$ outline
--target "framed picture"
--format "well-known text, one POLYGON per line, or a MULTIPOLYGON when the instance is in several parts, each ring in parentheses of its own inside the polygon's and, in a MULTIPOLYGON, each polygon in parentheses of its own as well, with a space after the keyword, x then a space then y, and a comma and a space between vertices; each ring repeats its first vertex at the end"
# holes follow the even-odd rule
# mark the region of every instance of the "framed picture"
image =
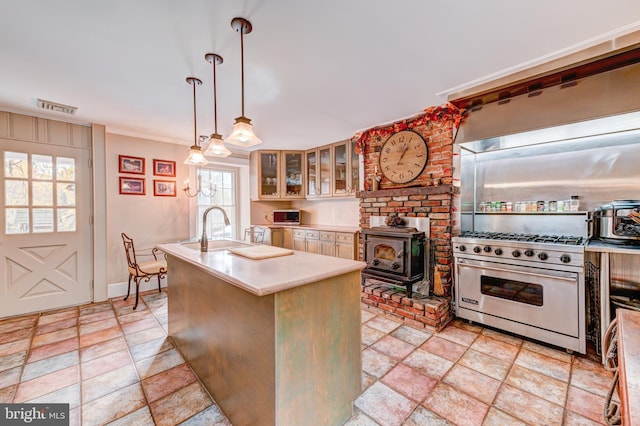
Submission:
POLYGON ((120 194, 133 195, 146 195, 145 186, 145 178, 121 177, 119 178, 120 186, 120 194))
POLYGON ((176 197, 176 181, 160 180, 154 180, 154 196, 167 196, 176 197))
POLYGON ((176 175, 176 165, 175 161, 160 160, 154 159, 153 162, 153 174, 158 176, 162 176, 175 177, 176 175))
POLYGON ((119 173, 145 174, 145 160, 144 158, 119 155, 119 173))

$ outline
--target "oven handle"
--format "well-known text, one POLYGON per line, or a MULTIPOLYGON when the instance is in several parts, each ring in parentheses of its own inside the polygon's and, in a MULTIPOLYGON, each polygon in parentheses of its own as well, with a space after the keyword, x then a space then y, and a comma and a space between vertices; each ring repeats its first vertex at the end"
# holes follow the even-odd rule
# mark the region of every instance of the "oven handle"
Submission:
POLYGON ((468 261, 465 259, 458 259, 458 265, 462 264, 469 267, 473 267, 473 268, 490 270, 499 272, 514 273, 544 278, 553 277, 554 279, 558 279, 568 281, 574 283, 576 282, 575 273, 569 272, 558 272, 558 276, 552 273, 543 274, 531 272, 523 271, 517 271, 501 268, 489 266, 483 266, 473 263, 473 261, 468 261), (567 276, 559 275, 562 274, 572 274, 572 277, 567 276))

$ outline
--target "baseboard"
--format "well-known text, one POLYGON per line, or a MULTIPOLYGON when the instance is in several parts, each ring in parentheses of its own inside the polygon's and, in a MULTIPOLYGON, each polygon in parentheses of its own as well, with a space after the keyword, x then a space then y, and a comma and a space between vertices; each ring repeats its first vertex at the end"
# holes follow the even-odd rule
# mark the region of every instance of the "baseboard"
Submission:
MULTIPOLYGON (((118 283, 113 283, 108 285, 108 290, 107 297, 109 298, 122 297, 126 296, 128 283, 126 282, 122 282, 118 283)), ((149 282, 141 281, 139 291, 141 292, 153 290, 158 288, 157 278, 152 278, 149 282)), ((161 288, 167 287, 167 279, 166 277, 161 280, 161 288)), ((131 286, 131 294, 135 296, 135 285, 132 281, 131 286)))

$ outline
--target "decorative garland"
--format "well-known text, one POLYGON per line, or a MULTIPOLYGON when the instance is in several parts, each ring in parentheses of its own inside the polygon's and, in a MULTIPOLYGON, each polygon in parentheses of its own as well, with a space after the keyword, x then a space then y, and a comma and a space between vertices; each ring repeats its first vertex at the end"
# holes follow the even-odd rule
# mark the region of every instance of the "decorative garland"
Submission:
POLYGON ((425 109, 423 114, 415 118, 400 121, 384 127, 379 127, 356 133, 351 140, 356 143, 355 151, 359 154, 364 154, 366 149, 366 144, 373 138, 382 138, 403 130, 411 129, 434 122, 439 123, 444 123, 452 121, 454 128, 458 128, 464 117, 466 110, 458 108, 450 102, 444 105, 429 107, 425 109))

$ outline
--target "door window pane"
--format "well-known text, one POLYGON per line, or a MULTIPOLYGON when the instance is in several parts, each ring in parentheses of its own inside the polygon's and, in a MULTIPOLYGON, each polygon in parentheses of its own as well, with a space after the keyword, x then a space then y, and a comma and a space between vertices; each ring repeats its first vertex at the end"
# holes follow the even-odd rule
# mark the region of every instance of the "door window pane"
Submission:
POLYGON ((4 153, 4 172, 5 178, 9 177, 18 178, 28 178, 28 157, 26 153, 10 152, 8 151, 4 153))
POLYGON ((57 196, 57 206, 76 206, 76 185, 73 183, 60 183, 60 182, 56 184, 57 190, 56 189, 57 196))
POLYGON ((56 179, 60 181, 75 181, 75 159, 62 157, 57 157, 56 162, 56 179))
POLYGON ((33 208, 33 233, 50 232, 54 231, 53 208, 33 208))
POLYGON ((12 180, 5 180, 5 206, 28 206, 29 202, 28 181, 12 180))
POLYGON ((58 224, 57 228, 58 232, 71 232, 76 230, 76 210, 72 208, 58 208, 57 211, 57 220, 58 224))
POLYGON ((5 216, 6 214, 5 223, 6 223, 5 230, 6 234, 16 234, 29 233, 29 208, 5 208, 5 216))
POLYGON ((32 205, 37 206, 53 206, 53 186, 52 182, 43 182, 33 181, 32 186, 33 196, 32 205))
POLYGON ((32 178, 37 179, 44 179, 49 180, 53 179, 53 158, 50 156, 32 154, 32 178))

